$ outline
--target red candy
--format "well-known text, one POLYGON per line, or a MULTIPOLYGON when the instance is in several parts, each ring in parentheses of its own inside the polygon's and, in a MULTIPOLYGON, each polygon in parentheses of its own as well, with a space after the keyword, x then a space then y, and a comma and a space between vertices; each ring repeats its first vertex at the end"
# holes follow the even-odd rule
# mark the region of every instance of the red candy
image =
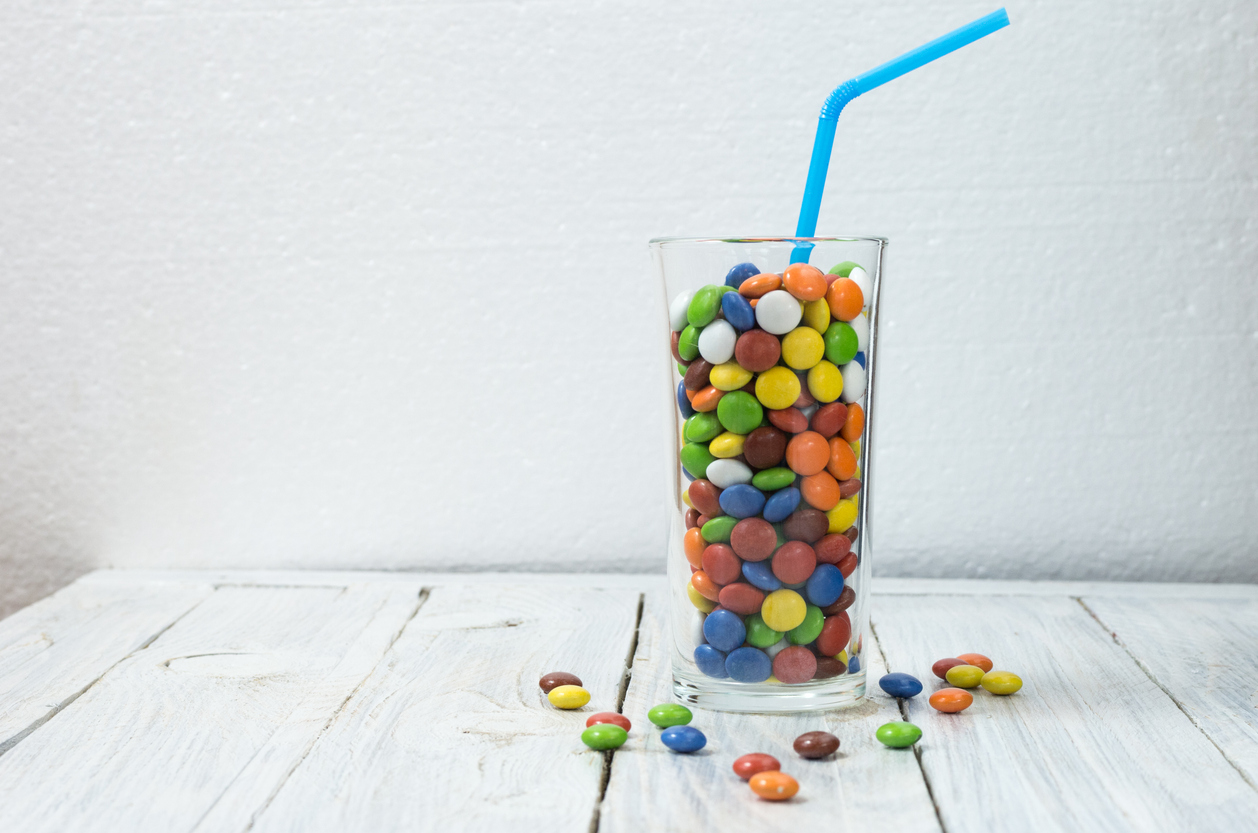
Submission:
POLYGON ((850 552, 836 564, 845 579, 851 576, 858 565, 858 560, 855 552, 850 552))
POLYGON ((717 516, 723 514, 719 501, 721 490, 705 479, 697 479, 688 486, 688 495, 692 504, 702 515, 717 516))
POLYGON ((958 658, 946 658, 935 662, 932 666, 932 671, 938 678, 946 680, 946 674, 948 670, 954 667, 969 664, 958 658))
POLYGON ((833 402, 819 408, 813 415, 810 425, 812 430, 820 434, 828 440, 840 431, 848 417, 848 407, 841 402, 833 402))
POLYGON ((750 753, 737 758, 733 763, 732 767, 735 774, 742 780, 749 780, 752 776, 761 772, 780 770, 780 762, 773 756, 761 753, 750 753))
POLYGON ((586 728, 598 724, 610 724, 619 726, 627 732, 631 730, 631 724, 630 720, 621 714, 609 712, 601 712, 590 716, 586 722, 586 728))
POLYGON ((816 645, 819 652, 828 656, 836 656, 845 649, 851 637, 851 623, 848 615, 845 611, 829 617, 825 621, 821 632, 816 641, 816 645))
POLYGON ((748 518, 738 522, 732 530, 730 544, 734 552, 743 560, 756 562, 765 560, 773 553, 777 546, 777 535, 772 525, 761 518, 748 518))
POLYGON ((798 408, 790 407, 782 410, 768 410, 768 416, 770 423, 783 431, 793 434, 804 432, 808 429, 809 424, 808 420, 798 408))
POLYGON ((792 646, 782 650, 774 657, 772 667, 774 676, 783 683, 794 684, 805 682, 813 678, 817 669, 817 657, 805 646, 792 646))
POLYGON ((722 607, 741 616, 746 616, 759 612, 764 602, 765 594, 750 584, 740 582, 728 585, 721 589, 717 599, 722 607))
POLYGON ((702 568, 713 582, 718 585, 728 585, 738 580, 741 576, 741 562, 729 545, 717 542, 706 547, 702 557, 702 568))
POLYGON ((769 370, 777 364, 781 351, 779 339, 762 330, 750 330, 740 335, 735 345, 735 359, 740 366, 749 371, 757 373, 769 370))
POLYGON ((834 533, 826 535, 813 545, 819 563, 837 564, 851 552, 851 543, 844 535, 834 533))
POLYGON ((806 581, 814 571, 817 563, 815 553, 811 546, 801 541, 788 541, 774 555, 772 563, 772 572, 781 581, 786 584, 796 584, 806 581))

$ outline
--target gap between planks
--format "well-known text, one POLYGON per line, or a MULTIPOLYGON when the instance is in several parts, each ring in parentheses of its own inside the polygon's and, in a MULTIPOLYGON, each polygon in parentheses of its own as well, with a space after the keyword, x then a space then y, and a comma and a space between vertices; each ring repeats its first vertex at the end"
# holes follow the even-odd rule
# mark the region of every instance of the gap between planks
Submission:
MULTIPOLYGON (((622 714, 627 691, 632 679, 634 662, 638 648, 645 601, 645 593, 639 593, 634 630, 629 649, 626 656, 625 668, 617 695, 616 712, 622 714)), ((598 797, 593 810, 588 833, 597 833, 600 824, 602 805, 610 780, 613 758, 617 750, 613 749, 606 751, 598 791, 598 797)))

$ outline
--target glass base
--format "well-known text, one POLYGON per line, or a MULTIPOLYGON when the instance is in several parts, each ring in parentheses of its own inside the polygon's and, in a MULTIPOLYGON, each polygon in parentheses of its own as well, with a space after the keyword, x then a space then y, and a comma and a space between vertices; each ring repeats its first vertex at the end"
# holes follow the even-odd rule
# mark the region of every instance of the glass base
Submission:
POLYGON ((859 705, 864 698, 866 689, 866 674, 863 670, 855 674, 846 674, 836 678, 797 685, 735 683, 699 675, 695 676, 675 667, 673 671, 673 691, 677 702, 691 706, 720 711, 744 713, 771 713, 804 712, 847 708, 859 705))

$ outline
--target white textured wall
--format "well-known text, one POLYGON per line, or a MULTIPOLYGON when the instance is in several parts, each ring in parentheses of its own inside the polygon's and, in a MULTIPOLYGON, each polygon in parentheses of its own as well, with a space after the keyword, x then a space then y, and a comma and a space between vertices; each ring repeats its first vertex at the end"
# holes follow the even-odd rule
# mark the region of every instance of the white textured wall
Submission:
MULTIPOLYGON (((401 2, 377 5, 269 0, 22 2, 0 7, 0 578, 0 609, 32 598, 92 566, 644 569, 659 566, 657 382, 656 287, 644 278, 646 238, 664 234, 788 233, 792 229, 819 103, 835 84, 995 7, 986 2, 755 3, 401 2)), ((1258 580, 1258 274, 1258 5, 1246 0, 1011 1, 1013 27, 852 104, 842 117, 820 233, 876 233, 892 238, 885 290, 877 453, 878 571, 888 574, 1258 580)))

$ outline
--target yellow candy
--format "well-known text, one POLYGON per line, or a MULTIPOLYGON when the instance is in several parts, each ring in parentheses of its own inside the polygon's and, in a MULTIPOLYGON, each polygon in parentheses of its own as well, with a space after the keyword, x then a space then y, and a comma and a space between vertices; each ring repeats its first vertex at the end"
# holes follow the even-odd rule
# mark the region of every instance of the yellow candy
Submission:
POLYGON ((692 509, 695 508, 690 498, 688 493, 688 489, 681 491, 681 500, 687 507, 692 509))
POLYGON ((813 367, 823 359, 825 351, 824 340, 818 331, 808 326, 801 326, 787 334, 781 341, 781 354, 783 359, 788 366, 797 370, 806 370, 813 367))
POLYGON ((708 451, 717 458, 729 458, 736 457, 743 453, 745 439, 744 435, 735 434, 727 431, 719 435, 710 442, 708 451))
POLYGON ((823 403, 828 403, 837 400, 843 391, 843 380, 841 371, 832 363, 826 360, 821 360, 808 373, 807 382, 809 391, 816 400, 823 403))
POLYGON ((946 673, 946 681, 951 685, 961 688, 968 689, 978 687, 985 673, 979 667, 968 665, 950 667, 946 673))
POLYGON ((546 695, 551 704, 561 709, 577 709, 587 704, 591 698, 590 693, 582 687, 573 685, 562 685, 553 689, 546 695))
POLYGON ((848 444, 853 448, 853 450, 855 455, 858 460, 860 458, 861 450, 861 441, 862 440, 858 439, 848 444))
POLYGON ((710 384, 719 390, 728 391, 738 390, 752 380, 752 373, 738 365, 736 361, 729 361, 712 368, 709 375, 710 384))
POLYGON ((815 301, 805 303, 803 318, 803 324, 823 334, 830 322, 831 316, 827 300, 824 297, 815 301))
POLYGON ((807 612, 807 604, 796 591, 784 588, 769 593, 762 604, 761 615, 766 625, 774 630, 785 632, 793 629, 803 623, 807 612))
POLYGON ((844 650, 835 658, 847 665, 849 661, 849 656, 846 650, 844 650))
POLYGON ((840 501, 837 505, 826 513, 829 520, 828 533, 842 533, 851 527, 857 519, 858 513, 857 505, 853 499, 849 498, 840 501))
POLYGON ((984 674, 980 681, 980 685, 989 692, 999 695, 1007 695, 1017 692, 1022 686, 1022 681, 1020 677, 1012 672, 994 670, 984 674))
POLYGON ((801 390, 799 378, 788 368, 778 366, 761 373, 756 381, 755 390, 756 397, 764 407, 774 410, 779 410, 791 407, 798 398, 801 390))
POLYGON ((703 613, 710 613, 716 606, 716 602, 708 599, 701 594, 688 581, 686 587, 688 598, 694 606, 703 613))

